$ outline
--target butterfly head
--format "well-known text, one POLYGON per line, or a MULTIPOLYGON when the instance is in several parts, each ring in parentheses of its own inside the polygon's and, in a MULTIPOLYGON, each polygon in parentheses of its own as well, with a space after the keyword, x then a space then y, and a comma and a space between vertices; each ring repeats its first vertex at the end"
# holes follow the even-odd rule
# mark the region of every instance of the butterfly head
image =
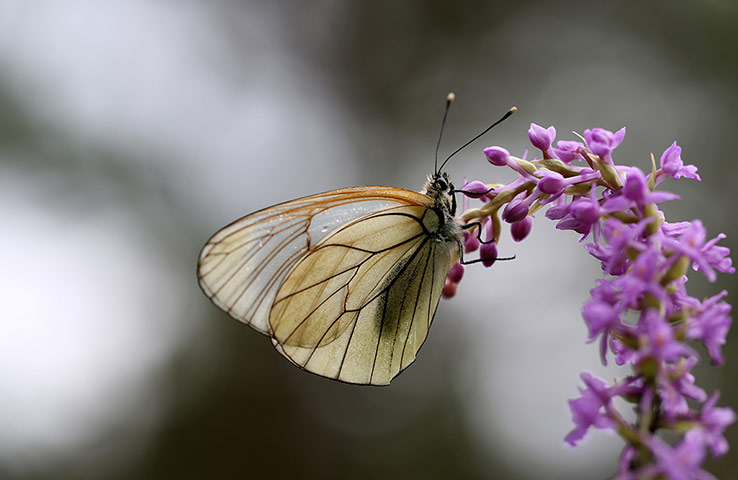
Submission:
POLYGON ((446 212, 452 217, 456 214, 456 203, 454 195, 455 190, 448 174, 444 172, 437 172, 429 176, 422 192, 432 198, 436 207, 441 209, 446 212))
POLYGON ((429 196, 433 197, 444 196, 451 196, 453 193, 454 187, 447 173, 443 172, 439 172, 429 176, 424 188, 424 193, 429 196))

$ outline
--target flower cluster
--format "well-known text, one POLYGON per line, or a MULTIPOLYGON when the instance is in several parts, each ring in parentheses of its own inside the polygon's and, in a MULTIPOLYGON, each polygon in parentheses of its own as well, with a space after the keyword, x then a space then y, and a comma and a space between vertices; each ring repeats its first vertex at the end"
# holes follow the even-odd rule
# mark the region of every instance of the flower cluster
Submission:
MULTIPOLYGON (((709 239, 701 221, 668 223, 658 204, 679 198, 676 194, 656 189, 664 180, 684 178, 700 180, 696 167, 682 163, 681 148, 675 142, 662 153, 658 169, 653 155, 649 174, 636 167, 615 164, 612 153, 622 143, 626 128, 613 132, 599 128, 584 131, 581 141, 558 141, 554 147, 556 130, 532 124, 528 133, 531 144, 541 152, 541 158, 528 161, 511 155, 501 147, 487 147, 484 152, 491 165, 513 168, 519 175, 507 185, 490 185, 476 181, 465 184, 463 221, 477 225, 465 233, 464 253, 479 250, 485 266, 494 263, 503 222, 509 223, 513 240, 520 241, 531 232, 531 216, 546 206, 545 217, 557 222, 556 229, 577 231, 588 252, 600 261, 607 278, 598 280, 582 312, 591 341, 599 341, 602 363, 610 357, 619 365, 631 365, 632 374, 611 384, 583 372, 581 396, 569 402, 575 427, 564 439, 573 446, 592 428, 615 430, 626 442, 616 478, 713 478, 700 467, 708 450, 716 458, 729 450, 723 432, 737 417, 731 408, 717 407, 718 393, 708 394, 696 384, 692 370, 699 358, 693 344, 703 344, 713 364, 723 363, 721 349, 731 324, 730 305, 724 301, 725 291, 701 301, 686 292, 687 272, 690 266, 714 282, 717 272, 734 273, 728 248, 716 244, 724 235, 709 239), (634 405, 636 420, 628 422, 613 402, 616 396, 634 405), (676 444, 668 444, 656 434, 667 430, 679 434, 676 444), (480 208, 469 208, 469 197, 483 200, 480 208)), ((444 295, 453 296, 463 275, 463 266, 457 263, 449 272, 444 295)))

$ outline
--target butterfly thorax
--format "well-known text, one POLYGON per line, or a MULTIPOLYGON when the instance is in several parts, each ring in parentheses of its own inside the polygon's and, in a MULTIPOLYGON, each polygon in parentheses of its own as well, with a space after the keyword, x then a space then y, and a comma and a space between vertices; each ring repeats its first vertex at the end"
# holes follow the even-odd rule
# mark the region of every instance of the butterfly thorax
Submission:
POLYGON ((429 176, 422 192, 433 200, 433 204, 423 219, 423 223, 428 230, 435 241, 442 242, 449 242, 458 243, 460 239, 462 230, 459 222, 455 219, 456 207, 456 202, 452 192, 454 188, 447 173, 437 173, 429 176))

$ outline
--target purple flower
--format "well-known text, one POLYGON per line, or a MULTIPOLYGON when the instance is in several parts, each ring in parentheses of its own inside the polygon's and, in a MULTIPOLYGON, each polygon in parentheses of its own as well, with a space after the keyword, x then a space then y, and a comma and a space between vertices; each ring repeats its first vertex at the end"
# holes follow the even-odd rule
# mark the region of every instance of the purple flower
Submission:
POLYGON ((638 350, 634 350, 618 339, 613 338, 610 342, 610 348, 614 355, 616 364, 618 365, 635 364, 639 359, 638 350))
POLYGON ((594 298, 584 305, 582 313, 585 322, 589 329, 589 336, 588 341, 593 341, 601 334, 600 352, 602 364, 606 364, 606 354, 608 337, 611 331, 621 331, 623 326, 620 320, 620 309, 612 304, 594 298))
POLYGON ((693 165, 684 165, 681 156, 682 149, 677 144, 675 140, 673 144, 664 151, 660 159, 661 170, 670 176, 674 179, 678 179, 681 177, 691 178, 700 181, 701 179, 697 173, 697 168, 693 165))
POLYGON ((714 408, 720 395, 715 392, 703 405, 700 414, 700 418, 701 426, 698 431, 714 456, 717 457, 724 455, 729 449, 728 443, 723 434, 724 430, 736 420, 736 414, 731 408, 714 408))
POLYGON ((702 403, 707 397, 705 391, 694 384, 695 379, 690 370, 695 366, 698 361, 696 357, 691 357, 674 364, 666 366, 661 373, 657 381, 661 391, 663 410, 667 419, 674 421, 678 415, 687 413, 689 409, 687 397, 702 403))
POLYGON ((646 177, 640 169, 634 167, 628 169, 624 187, 622 190, 623 195, 614 195, 609 198, 603 203, 602 208, 609 212, 624 210, 635 206, 642 207, 648 203, 657 204, 666 201, 680 199, 681 197, 670 192, 656 191, 650 191, 647 182, 646 177))
POLYGON ((576 141, 559 141, 556 148, 553 149, 555 156, 566 163, 570 163, 574 160, 583 158, 580 152, 580 148, 584 148, 584 145, 576 141))
POLYGON ((594 223, 600 219, 601 212, 597 204, 585 198, 581 198, 573 201, 569 207, 569 213, 576 219, 589 224, 594 223))
POLYGON ((590 294, 594 300, 598 300, 614 306, 619 302, 619 293, 614 289, 612 284, 610 281, 603 279, 598 279, 596 282, 597 286, 590 290, 590 294))
POLYGON ((574 230, 583 235, 582 241, 594 228, 595 238, 599 233, 600 221, 603 217, 623 208, 631 208, 632 201, 626 199, 622 196, 614 197, 607 197, 603 203, 598 199, 594 182, 591 192, 588 196, 581 196, 572 201, 568 208, 568 214, 557 224, 556 228, 563 230, 574 230), (625 199, 625 205, 615 200, 619 199, 625 199))
POLYGON ((603 269, 608 273, 615 275, 620 275, 624 273, 626 268, 630 265, 629 252, 641 250, 647 248, 644 244, 644 233, 646 226, 653 220, 649 219, 642 220, 636 224, 627 225, 615 219, 609 218, 604 222, 602 230, 602 236, 606 240, 610 247, 609 258, 603 259, 603 269))
POLYGON ((731 254, 729 248, 715 245, 718 241, 726 237, 722 232, 714 238, 708 241, 701 249, 705 259, 712 267, 721 272, 726 273, 735 273, 735 268, 732 267, 732 260, 727 256, 731 254))
MULTIPOLYGON (((654 190, 666 178, 699 178, 695 166, 683 164, 680 147, 674 142, 661 156, 661 168, 648 175, 636 167, 613 164, 613 150, 624 141, 625 127, 615 132, 599 128, 584 130, 585 145, 575 141, 560 141, 554 149, 556 130, 532 123, 527 135, 533 146, 543 152, 544 159, 559 159, 568 165, 555 161, 520 161, 498 146, 484 149, 490 164, 512 168, 518 175, 512 182, 482 200, 488 204, 482 209, 467 210, 468 199, 486 191, 483 182, 471 182, 465 189, 474 192, 463 199, 468 219, 486 223, 486 229, 499 224, 498 213, 509 224, 513 241, 520 241, 530 234, 532 222, 530 214, 544 209, 546 218, 557 221, 556 229, 577 231, 588 252, 601 261, 602 269, 612 277, 598 280, 582 310, 590 343, 598 339, 601 359, 605 363, 609 349, 618 365, 630 364, 631 374, 609 385, 585 373, 579 398, 569 400, 574 426, 565 439, 571 445, 577 444, 591 427, 615 430, 626 442, 616 475, 619 480, 647 478, 712 479, 701 467, 708 449, 715 456, 723 455, 729 448, 723 431, 737 419, 734 410, 716 407, 717 395, 709 396, 695 381, 693 370, 700 359, 691 344, 702 342, 714 364, 723 362, 722 349, 731 324, 731 307, 724 299, 726 291, 701 301, 686 294, 687 270, 690 264, 712 281, 718 272, 735 273, 728 247, 717 245, 724 237, 723 233, 709 240, 701 221, 667 223, 658 204, 680 197, 672 193, 654 190), (617 397, 635 405, 636 422, 625 419, 612 398, 617 397), (673 447, 660 440, 661 431, 672 432, 677 443, 673 447), (587 161, 587 167, 570 165, 576 159, 587 161)), ((463 272, 455 266, 450 271, 442 294, 453 295, 463 272)), ((496 243, 481 245, 480 257, 488 267, 498 258, 496 243)), ((465 250, 480 248, 478 239, 465 231, 465 250)))
POLYGON ((501 147, 494 146, 492 147, 488 147, 483 150, 484 154, 487 156, 488 160, 492 165, 499 166, 504 166, 508 165, 510 156, 509 152, 505 149, 501 147))
POLYGON ((684 231, 678 240, 673 239, 668 237, 663 239, 664 245, 680 254, 688 257, 693 263, 694 270, 701 271, 711 282, 716 279, 715 269, 723 272, 734 273, 732 262, 727 256, 731 252, 727 247, 715 246, 716 242, 725 237, 721 234, 705 244, 706 232, 701 220, 694 220, 684 231))
POLYGON ((566 442, 573 446, 584 437, 589 428, 593 426, 601 429, 614 428, 614 422, 604 413, 600 411, 609 405, 612 394, 607 388, 605 382, 599 379, 593 377, 587 373, 582 373, 581 377, 587 387, 586 389, 579 388, 582 397, 568 401, 575 427, 565 438, 566 442))
POLYGON ((545 213, 545 217, 551 220, 559 220, 567 216, 569 212, 569 205, 565 202, 562 196, 557 203, 552 205, 545 213))
POLYGON ((650 223, 650 219, 645 219, 640 221, 636 224, 626 224, 621 221, 614 218, 607 218, 604 222, 601 230, 603 238, 612 248, 621 250, 629 246, 634 247, 639 244, 643 243, 644 239, 643 234, 646 224, 650 223))
POLYGON ((533 146, 544 152, 544 156, 548 155, 550 149, 556 134, 556 130, 552 125, 546 129, 532 122, 528 131, 528 138, 533 146))
POLYGON ((620 293, 619 297, 624 306, 637 309, 647 294, 656 298, 665 299, 665 293, 660 285, 654 281, 657 275, 657 271, 662 263, 660 253, 653 250, 646 250, 640 254, 632 264, 628 272, 613 281, 613 285, 620 293))
MULTIPOLYGON (((705 456, 705 446, 702 440, 692 432, 688 432, 683 439, 676 447, 672 447, 656 436, 651 437, 648 443, 657 461, 651 473, 662 474, 669 480, 712 480, 716 478, 700 468, 705 456)), ((643 478, 654 478, 657 476, 645 474, 643 478)))
POLYGON ((675 237, 679 237, 691 226, 691 222, 673 222, 675 223, 664 222, 661 226, 661 230, 666 236, 675 237))
POLYGON ((666 307, 667 307, 666 311, 667 315, 681 314, 694 312, 700 310, 702 307, 702 302, 695 298, 688 295, 686 291, 686 284, 688 280, 688 276, 684 275, 682 277, 677 279, 669 284, 670 296, 669 294, 670 300, 666 307))
POLYGON ((615 328, 620 325, 620 308, 617 308, 613 305, 593 298, 584 305, 582 314, 589 329, 589 340, 591 341, 601 334, 615 328))
POLYGON ((639 325, 641 329, 641 337, 640 341, 641 345, 637 355, 638 362, 648 359, 652 359, 658 362, 669 362, 674 361, 681 357, 697 356, 697 353, 691 348, 675 339, 673 328, 655 309, 648 309, 643 316, 639 325))
POLYGON ((625 126, 615 133, 601 128, 588 129, 584 131, 584 138, 591 152, 599 156, 605 161, 612 164, 611 155, 612 151, 621 144, 625 135, 625 126))
POLYGON ((718 364, 723 364, 723 358, 721 350, 721 346, 726 343, 726 337, 731 325, 732 321, 729 315, 731 310, 731 305, 721 300, 728 292, 723 290, 721 293, 705 300, 700 309, 701 310, 689 319, 687 334, 688 338, 699 340, 703 342, 713 363, 718 364))
POLYGON ((573 218, 590 227, 595 223, 598 222, 602 213, 598 204, 587 198, 581 198, 573 201, 569 206, 569 213, 573 218))
POLYGON ((592 224, 580 221, 570 215, 558 222, 556 228, 560 230, 572 230, 580 234, 585 237, 589 234, 592 226, 592 224))

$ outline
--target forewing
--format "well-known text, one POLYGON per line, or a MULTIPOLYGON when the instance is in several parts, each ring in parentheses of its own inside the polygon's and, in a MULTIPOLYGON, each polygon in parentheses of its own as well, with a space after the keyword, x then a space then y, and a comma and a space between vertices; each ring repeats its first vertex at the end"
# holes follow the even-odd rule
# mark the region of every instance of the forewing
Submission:
POLYGON ((199 284, 206 295, 218 306, 234 318, 251 326, 262 333, 271 334, 268 319, 278 289, 294 266, 316 248, 325 237, 344 225, 375 211, 400 206, 427 205, 430 201, 427 196, 407 190, 389 187, 368 186, 336 190, 291 201, 262 210, 242 218, 218 231, 201 250, 198 266, 199 284))
POLYGON ((451 249, 457 248, 456 243, 435 242, 423 226, 424 216, 436 214, 425 207, 403 207, 385 210, 359 219, 326 238, 317 249, 300 262, 285 280, 276 297, 270 319, 274 346, 297 365, 316 374, 351 383, 384 385, 413 362, 426 337, 438 303, 451 260, 451 249))

